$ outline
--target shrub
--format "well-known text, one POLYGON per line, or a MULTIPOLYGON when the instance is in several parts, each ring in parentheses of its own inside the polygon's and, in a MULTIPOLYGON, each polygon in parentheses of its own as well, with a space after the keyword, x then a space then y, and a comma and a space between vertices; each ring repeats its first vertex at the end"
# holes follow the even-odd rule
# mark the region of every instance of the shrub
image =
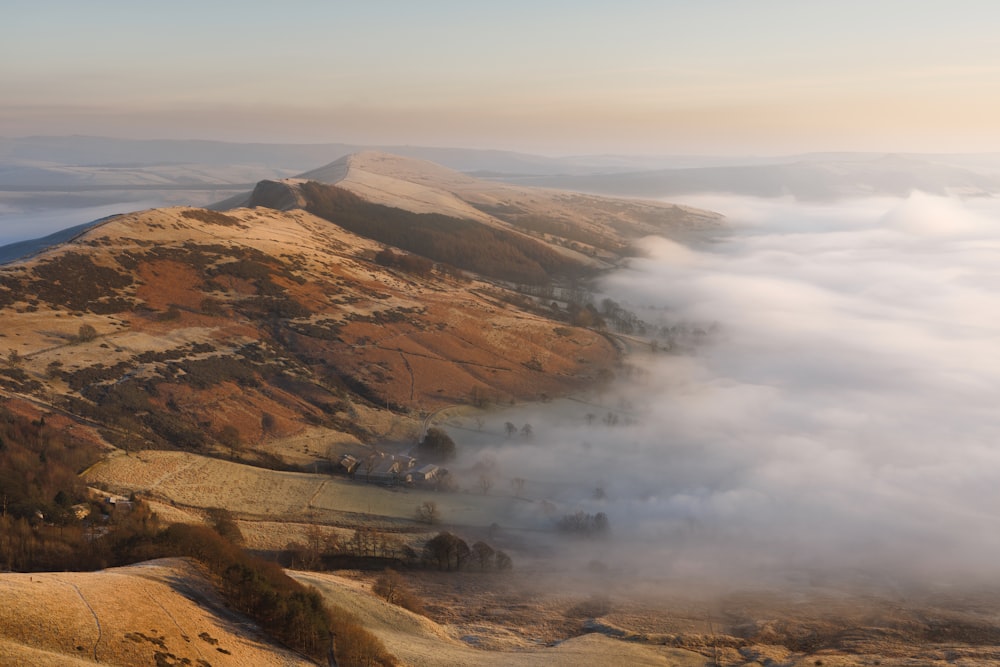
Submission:
POLYGON ((416 517, 418 521, 429 524, 434 524, 438 522, 440 518, 439 508, 434 501, 425 501, 416 508, 416 517))
POLYGON ((91 324, 84 324, 79 327, 78 332, 74 340, 76 342, 82 343, 92 341, 97 338, 97 331, 91 324))
POLYGON ((244 538, 234 516, 229 510, 222 508, 213 508, 208 511, 208 517, 211 524, 215 531, 222 537, 234 545, 239 546, 244 543, 244 538))
POLYGON ((420 600, 416 597, 400 575, 394 570, 388 569, 375 580, 372 588, 373 592, 386 601, 418 614, 424 614, 425 610, 420 600))
POLYGON ((512 569, 513 565, 512 559, 505 552, 497 550, 495 557, 495 565, 497 570, 502 571, 508 571, 512 569))

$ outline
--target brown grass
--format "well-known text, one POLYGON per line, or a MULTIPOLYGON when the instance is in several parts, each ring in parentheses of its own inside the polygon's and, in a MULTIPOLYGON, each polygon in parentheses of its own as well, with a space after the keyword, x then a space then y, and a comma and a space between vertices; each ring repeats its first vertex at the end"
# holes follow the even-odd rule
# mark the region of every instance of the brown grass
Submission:
POLYGON ((94 573, 1 574, 0 581, 0 662, 4 664, 93 664, 94 659, 103 664, 127 666, 156 663, 155 654, 172 654, 178 662, 185 657, 195 666, 201 660, 214 666, 283 664, 302 665, 313 664, 294 654, 264 642, 252 628, 247 628, 241 619, 230 614, 199 571, 187 561, 163 560, 94 573))
MULTIPOLYGON (((54 404, 77 395, 49 366, 73 374, 100 365, 120 368, 108 383, 128 377, 151 384, 148 400, 158 413, 169 413, 188 430, 205 433, 208 450, 227 456, 217 437, 227 425, 238 428, 246 457, 255 449, 300 464, 325 458, 327 450, 283 451, 281 441, 319 425, 339 434, 342 442, 372 441, 413 430, 420 421, 407 415, 468 401, 475 392, 504 402, 565 394, 613 364, 617 355, 610 344, 595 332, 575 328, 573 336, 554 336, 553 322, 479 294, 484 285, 437 276, 416 276, 371 262, 379 246, 301 211, 239 210, 226 214, 242 226, 221 226, 192 219, 189 208, 153 210, 119 217, 82 237, 72 252, 93 257, 95 265, 124 268, 138 279, 121 292, 139 305, 133 312, 77 314, 55 303, 32 304, 30 272, 37 263, 61 256, 58 248, 26 263, 5 268, 0 274, 23 286, 24 298, 0 309, 5 335, 0 337, 0 356, 12 349, 22 355, 25 378, 38 386, 35 399, 54 404), (268 350, 255 371, 257 384, 193 386, 179 373, 166 383, 164 362, 137 361, 145 353, 161 353, 192 345, 210 345, 223 357, 258 339, 268 350), (276 321, 260 308, 259 290, 268 290, 267 299, 300 304, 311 317, 276 321), (74 341, 81 325, 92 326, 99 334, 93 341, 74 341), (275 427, 266 433, 260 427, 259 414, 273 414, 275 427), (213 267, 239 263, 246 278, 213 267), (207 299, 213 304, 209 312, 202 309, 207 299)), ((162 446, 180 431, 132 411, 143 424, 132 437, 162 446)))

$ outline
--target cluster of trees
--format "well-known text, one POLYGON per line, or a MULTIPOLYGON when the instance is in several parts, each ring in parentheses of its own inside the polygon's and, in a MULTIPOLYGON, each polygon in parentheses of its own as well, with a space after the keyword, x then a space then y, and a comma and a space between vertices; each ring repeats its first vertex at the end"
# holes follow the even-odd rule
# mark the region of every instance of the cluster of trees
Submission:
POLYGON ((223 596, 233 609, 254 619, 266 632, 280 641, 317 660, 325 660, 328 654, 332 630, 337 636, 338 660, 344 659, 339 650, 347 650, 348 644, 359 643, 368 647, 365 652, 384 656, 384 660, 367 663, 355 663, 344 660, 344 664, 395 664, 379 640, 342 614, 335 615, 325 606, 319 593, 300 584, 286 574, 280 565, 250 555, 211 528, 185 524, 174 524, 156 534, 146 546, 151 555, 192 557, 205 564, 215 576, 223 596))
POLYGON ((357 527, 349 539, 342 541, 335 532, 325 531, 317 525, 311 525, 306 528, 304 541, 293 541, 286 546, 292 568, 315 570, 346 568, 380 569, 389 566, 412 566, 420 561, 418 554, 398 537, 366 527, 357 527))
MULTIPOLYGON (((510 438, 517 434, 519 429, 514 423, 507 421, 504 426, 505 433, 507 438, 510 438)), ((533 428, 530 423, 525 423, 520 429, 521 434, 525 439, 530 439, 534 436, 533 428)))
POLYGON ((580 511, 565 515, 558 520, 557 529, 561 532, 579 536, 592 537, 602 537, 607 535, 609 531, 609 522, 608 517, 603 511, 592 514, 580 511))
POLYGON ((439 214, 420 214, 368 202, 344 189, 309 181, 301 187, 306 198, 308 211, 355 233, 428 258, 497 279, 531 283, 547 283, 554 275, 573 275, 581 272, 581 265, 561 255, 542 243, 518 234, 485 226, 475 221, 455 218, 439 214))
POLYGON ((134 505, 131 512, 110 516, 102 514, 103 509, 95 504, 88 520, 82 521, 73 516, 64 523, 54 522, 37 514, 30 517, 18 516, 8 513, 0 515, 0 569, 25 572, 93 570, 133 562, 128 556, 136 540, 154 533, 159 527, 155 516, 142 504, 134 505))
POLYGON ((85 485, 76 473, 100 459, 99 449, 91 442, 69 438, 47 424, 44 417, 34 420, 14 413, 5 407, 0 407, 0 516, 12 519, 24 519, 37 523, 36 515, 42 515, 50 524, 67 525, 76 520, 70 506, 88 501, 85 485))
POLYGON ((444 530, 429 540, 424 547, 422 557, 424 565, 446 571, 473 570, 486 571, 504 571, 512 569, 512 560, 504 551, 494 549, 484 541, 477 541, 470 547, 464 539, 444 530))
POLYGON ((399 269, 408 273, 424 276, 429 275, 432 271, 434 267, 434 263, 426 258, 409 253, 396 253, 392 249, 386 248, 377 253, 373 260, 380 265, 399 269))
POLYGON ((430 427, 416 449, 418 459, 434 463, 441 463, 453 459, 456 455, 456 446, 453 440, 443 429, 436 427, 430 427))
POLYGON ((645 334, 648 325, 633 312, 629 311, 613 300, 609 298, 603 298, 600 304, 600 312, 605 321, 610 323, 614 330, 620 333, 627 334, 645 334))
POLYGON ((307 528, 305 541, 289 543, 288 548, 292 567, 317 570, 342 568, 379 569, 393 568, 414 569, 426 568, 447 571, 471 570, 484 572, 510 570, 513 564, 511 558, 505 552, 495 549, 485 542, 479 540, 470 546, 465 540, 447 531, 440 532, 424 544, 422 551, 418 553, 395 536, 364 527, 356 529, 349 540, 340 540, 335 533, 327 532, 316 526, 307 528))

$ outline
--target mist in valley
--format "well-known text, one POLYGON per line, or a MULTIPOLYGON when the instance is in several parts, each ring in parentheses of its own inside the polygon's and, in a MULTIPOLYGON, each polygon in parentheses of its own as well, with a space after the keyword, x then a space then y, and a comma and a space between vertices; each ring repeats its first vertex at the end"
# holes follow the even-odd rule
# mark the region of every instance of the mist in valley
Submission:
POLYGON ((643 256, 601 281, 599 298, 611 298, 652 326, 647 333, 704 331, 696 345, 673 346, 661 336, 656 352, 635 341, 614 383, 586 395, 493 413, 452 431, 464 454, 455 467, 471 492, 485 475, 491 480, 488 492, 527 498, 497 523, 515 526, 563 569, 600 570, 679 581, 775 585, 817 581, 958 584, 988 579, 1000 569, 1000 465, 998 400, 1000 392, 1000 204, 991 199, 955 199, 916 193, 907 198, 856 199, 827 204, 720 196, 690 197, 682 202, 725 213, 732 232, 697 250, 655 237, 642 241, 643 256), (578 512, 608 515, 609 535, 585 537, 558 534, 559 518, 578 512))

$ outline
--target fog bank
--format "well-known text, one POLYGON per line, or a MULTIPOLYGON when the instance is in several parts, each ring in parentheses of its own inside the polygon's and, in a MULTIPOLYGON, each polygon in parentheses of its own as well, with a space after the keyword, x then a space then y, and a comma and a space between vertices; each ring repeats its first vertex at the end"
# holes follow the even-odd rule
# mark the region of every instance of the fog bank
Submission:
POLYGON ((714 332, 690 354, 632 354, 633 372, 624 372, 611 390, 579 402, 512 412, 494 418, 531 424, 532 437, 516 435, 485 444, 498 476, 526 478, 525 495, 556 502, 560 511, 606 512, 611 522, 612 537, 578 550, 611 563, 686 577, 758 576, 767 579, 794 577, 799 573, 907 578, 944 583, 1000 571, 1000 290, 1000 204, 990 200, 960 201, 917 193, 906 199, 875 199, 806 206, 789 201, 717 197, 692 198, 684 202, 726 213, 734 233, 699 251, 653 237, 644 241, 646 256, 607 278, 601 290, 652 324, 701 326, 714 332))

